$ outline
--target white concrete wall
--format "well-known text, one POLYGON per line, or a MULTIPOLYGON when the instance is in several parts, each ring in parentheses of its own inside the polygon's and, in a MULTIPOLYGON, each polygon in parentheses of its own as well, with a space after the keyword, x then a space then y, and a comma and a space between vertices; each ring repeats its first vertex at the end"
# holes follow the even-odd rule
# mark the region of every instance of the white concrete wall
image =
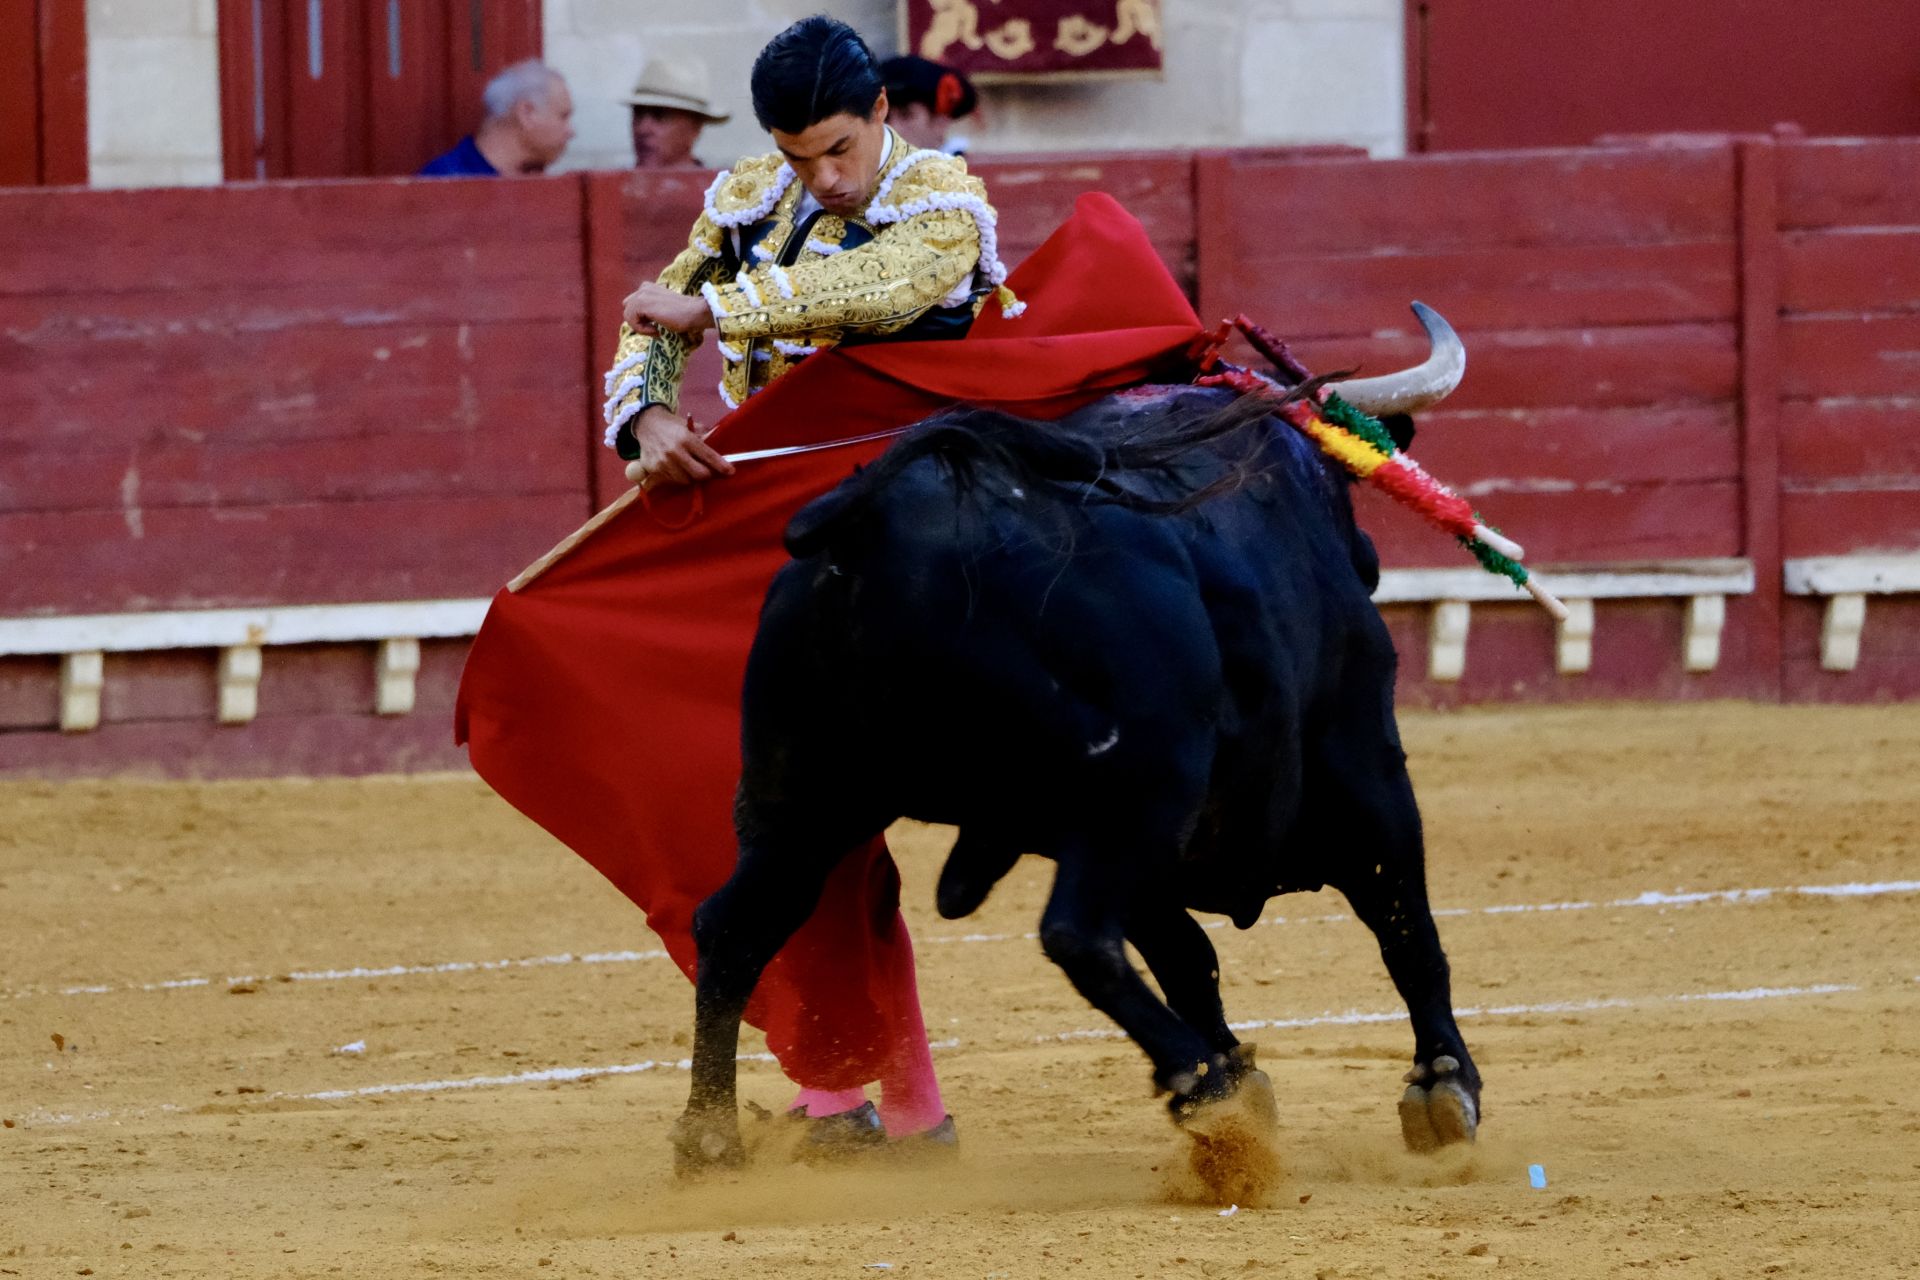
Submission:
MULTIPOLYGON (((983 88, 983 119, 967 128, 975 152, 1340 142, 1395 156, 1404 152, 1405 83, 1401 0, 1163 0, 1166 75, 1161 79, 1001 85, 983 88)), ((708 63, 717 99, 735 118, 702 135, 700 158, 718 166, 769 146, 752 120, 746 85, 752 61, 763 42, 796 18, 822 10, 853 24, 883 57, 898 51, 895 0, 545 0, 545 56, 568 78, 575 96, 579 136, 561 168, 624 168, 631 164, 626 108, 618 103, 648 56, 693 55, 708 63)))
POLYGON ((86 0, 90 181, 97 186, 202 185, 222 180, 216 0, 86 0))
MULTIPOLYGON (((976 152, 1343 142, 1393 156, 1404 150, 1404 68, 1400 0, 1163 0, 1166 74, 1162 79, 985 86, 982 117, 967 128, 976 152)), ((823 10, 854 24, 883 57, 897 51, 896 0, 544 0, 546 59, 568 78, 576 100, 578 137, 560 168, 624 168, 632 164, 626 109, 620 102, 648 56, 692 55, 708 63, 716 98, 735 118, 705 131, 698 153, 715 166, 768 148, 752 117, 746 86, 752 60, 766 40, 797 18, 823 10)), ((216 0, 87 0, 90 159, 95 186, 215 184, 222 176, 216 0)))

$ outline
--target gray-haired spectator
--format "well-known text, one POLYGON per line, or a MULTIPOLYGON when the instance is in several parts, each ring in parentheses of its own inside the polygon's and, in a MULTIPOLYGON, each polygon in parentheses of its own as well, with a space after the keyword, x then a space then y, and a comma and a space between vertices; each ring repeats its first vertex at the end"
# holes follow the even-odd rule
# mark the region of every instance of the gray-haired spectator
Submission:
POLYGON ((540 173, 557 161, 575 134, 571 122, 574 105, 563 76, 535 59, 508 66, 487 83, 482 95, 487 115, 477 130, 418 171, 424 176, 481 176, 540 173))

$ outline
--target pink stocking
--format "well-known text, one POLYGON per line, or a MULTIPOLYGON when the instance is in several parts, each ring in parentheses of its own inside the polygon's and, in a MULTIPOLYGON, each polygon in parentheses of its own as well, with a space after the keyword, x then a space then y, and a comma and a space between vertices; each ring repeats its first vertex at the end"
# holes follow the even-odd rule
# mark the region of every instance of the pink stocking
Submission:
POLYGON ((789 1108, 790 1112, 804 1108, 807 1116, 815 1119, 839 1114, 856 1109, 866 1102, 864 1089, 826 1090, 802 1087, 789 1108))
POLYGON ((893 1026, 894 1047, 880 1076, 881 1095, 877 1110, 889 1137, 897 1139, 928 1131, 940 1124, 947 1115, 934 1067, 917 990, 911 944, 902 919, 898 924, 901 950, 900 967, 904 975, 894 1011, 893 1026))

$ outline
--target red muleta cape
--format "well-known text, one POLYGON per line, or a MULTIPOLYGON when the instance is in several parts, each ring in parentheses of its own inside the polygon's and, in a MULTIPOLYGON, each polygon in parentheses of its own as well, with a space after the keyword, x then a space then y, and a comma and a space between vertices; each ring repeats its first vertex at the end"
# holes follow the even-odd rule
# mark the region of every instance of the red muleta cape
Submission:
MULTIPOLYGON (((694 975, 693 909, 727 878, 737 857, 731 805, 740 770, 740 697, 745 665, 766 588, 787 557, 780 538, 793 513, 888 447, 883 441, 741 464, 736 475, 693 491, 665 491, 624 511, 521 591, 498 593, 468 656, 456 710, 455 741, 468 744, 473 767, 506 800, 581 855, 640 907, 678 966, 694 975)), ((1010 321, 991 300, 962 341, 865 345, 815 356, 719 422, 709 441, 725 453, 837 440, 911 424, 960 401, 1048 420, 1165 370, 1184 377, 1184 355, 1202 328, 1136 221, 1108 196, 1093 194, 1009 279, 1028 309, 1010 321)), ((898 908, 899 874, 879 839, 839 867, 812 916, 765 972, 747 1014, 791 1078, 815 1089, 854 1088, 877 1078, 915 996, 912 953, 898 908)))

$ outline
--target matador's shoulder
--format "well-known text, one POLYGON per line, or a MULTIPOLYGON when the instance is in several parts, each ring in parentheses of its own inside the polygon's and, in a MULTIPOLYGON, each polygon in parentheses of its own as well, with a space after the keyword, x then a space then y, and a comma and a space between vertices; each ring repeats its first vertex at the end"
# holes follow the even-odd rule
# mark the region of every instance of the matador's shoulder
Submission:
POLYGON ((748 225, 768 215, 795 179, 794 171, 777 152, 761 156, 741 158, 733 167, 720 173, 707 192, 705 206, 706 215, 716 226, 729 227, 748 225))
POLYGON ((918 150, 905 157, 883 176, 872 201, 875 209, 897 210, 908 216, 917 211, 916 206, 931 204, 943 207, 986 205, 987 188, 979 178, 970 174, 964 158, 935 151, 918 150))

